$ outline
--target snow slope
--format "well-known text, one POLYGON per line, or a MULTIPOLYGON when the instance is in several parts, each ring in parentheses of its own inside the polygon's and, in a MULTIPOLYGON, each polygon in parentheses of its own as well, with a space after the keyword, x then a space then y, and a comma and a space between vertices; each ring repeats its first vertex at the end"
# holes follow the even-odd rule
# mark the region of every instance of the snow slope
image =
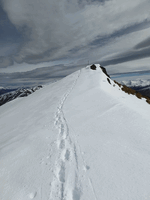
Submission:
POLYGON ((111 84, 108 83, 107 77, 102 71, 97 63, 97 70, 91 70, 89 66, 72 74, 58 82, 47 86, 26 98, 17 99, 8 103, 0 107, 0 200, 28 200, 32 199, 39 200, 126 200, 141 200, 150 198, 150 115, 150 105, 145 102, 145 99, 140 100, 133 96, 125 93, 110 79, 111 84))

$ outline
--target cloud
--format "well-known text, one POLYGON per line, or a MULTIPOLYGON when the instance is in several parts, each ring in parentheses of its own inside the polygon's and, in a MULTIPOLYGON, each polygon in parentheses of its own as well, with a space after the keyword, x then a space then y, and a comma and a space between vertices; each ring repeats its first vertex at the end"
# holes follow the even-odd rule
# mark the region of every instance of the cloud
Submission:
POLYGON ((13 61, 11 57, 8 57, 0 56, 0 67, 2 64, 2 67, 6 67, 10 65, 13 65, 13 61))
POLYGON ((141 42, 135 46, 135 49, 140 49, 145 48, 150 46, 150 37, 148 37, 148 38, 141 42))
POLYGON ((75 72, 75 71, 80 69, 84 66, 82 65, 75 66, 73 65, 65 65, 59 64, 61 65, 56 65, 49 67, 44 67, 40 68, 25 72, 6 73, 0 73, 0 87, 9 87, 13 88, 22 87, 29 87, 38 85, 42 84, 48 84, 52 82, 54 82, 63 78, 71 73, 75 72))
POLYGON ((108 55, 103 57, 101 60, 101 64, 105 66, 111 65, 115 65, 117 64, 126 62, 134 60, 138 60, 144 58, 150 57, 150 53, 149 55, 150 49, 150 43, 149 34, 150 28, 146 28, 146 29, 139 30, 135 32, 132 32, 128 35, 126 35, 126 34, 118 38, 114 38, 114 41, 108 43, 107 47, 108 48, 104 47, 104 51, 106 55, 106 50, 108 51, 109 49, 108 55), (110 54, 112 47, 114 51, 114 53, 110 54), (137 42, 138 40, 138 44, 137 42))
POLYGON ((106 66, 112 64, 110 65, 114 65, 116 64, 125 62, 129 61, 136 60, 148 57, 150 57, 150 47, 148 48, 146 48, 141 50, 133 51, 135 50, 129 51, 119 55, 113 59, 101 62, 102 64, 102 65, 106 66))
POLYGON ((3 0, 3 9, 7 12, 9 19, 14 25, 22 34, 24 39, 17 53, 14 54, 13 59, 20 64, 21 62, 36 63, 67 58, 88 60, 92 48, 96 47, 96 48, 107 45, 107 37, 111 42, 113 37, 118 37, 117 34, 123 35, 123 29, 126 34, 135 30, 136 28, 140 29, 144 23, 149 22, 150 18, 150 4, 149 0, 133 0, 135 1, 127 0, 96 1, 90 0, 42 0, 3 0))
POLYGON ((133 73, 140 72, 140 75, 142 71, 149 71, 150 69, 150 57, 146 57, 148 58, 142 58, 137 60, 133 60, 125 62, 120 63, 113 65, 109 64, 111 65, 106 66, 107 70, 110 75, 115 74, 121 73, 119 74, 126 73, 133 73))
MULTIPOLYGON (((127 27, 124 27, 111 34, 102 36, 100 35, 95 38, 94 39, 90 44, 87 44, 94 47, 95 48, 97 46, 101 47, 106 45, 116 38, 121 37, 125 35, 127 35, 131 33, 137 32, 148 28, 150 27, 150 21, 145 20, 145 21, 138 23, 132 25, 127 27)), ((149 41, 150 40, 149 38, 145 40, 143 42, 147 43, 147 40, 149 41)), ((137 47, 138 49, 138 44, 137 47)))
POLYGON ((150 80, 150 64, 149 66, 150 61, 150 57, 148 58, 146 58, 138 60, 134 60, 123 63, 115 64, 117 65, 110 65, 106 67, 107 69, 108 74, 110 75, 113 80, 121 81, 126 80, 150 80))

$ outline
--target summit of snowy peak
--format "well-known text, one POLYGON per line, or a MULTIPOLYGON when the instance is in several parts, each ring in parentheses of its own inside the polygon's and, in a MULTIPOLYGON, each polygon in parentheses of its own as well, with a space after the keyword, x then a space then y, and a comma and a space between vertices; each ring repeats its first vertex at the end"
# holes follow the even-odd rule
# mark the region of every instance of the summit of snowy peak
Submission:
MULTIPOLYGON (((106 68, 105 68, 99 64, 94 64, 86 67, 92 72, 90 73, 88 78, 90 83, 91 83, 92 87, 93 88, 98 86, 98 84, 100 88, 106 92, 104 93, 109 93, 109 95, 118 99, 123 99, 121 98, 129 99, 136 98, 139 100, 145 101, 150 104, 150 97, 149 97, 144 93, 140 93, 140 91, 137 91, 133 89, 135 88, 130 88, 125 85, 123 85, 119 83, 114 80, 111 79, 107 72, 106 68), (97 71, 97 73, 93 72, 96 71, 97 71), (91 82, 90 80, 91 79, 91 82)), ((131 101, 133 101, 132 99, 131 101)))
POLYGON ((95 70, 99 68, 100 66, 100 64, 92 64, 90 67, 90 69, 95 70))
POLYGON ((100 67, 100 64, 94 64, 96 63, 88 65, 87 64, 86 68, 91 68, 91 66, 95 66, 96 68, 100 67))
POLYGON ((110 78, 110 77, 107 72, 106 69, 107 68, 105 68, 99 64, 92 64, 91 66, 90 64, 90 69, 94 70, 98 70, 101 69, 104 74, 108 77, 110 78))

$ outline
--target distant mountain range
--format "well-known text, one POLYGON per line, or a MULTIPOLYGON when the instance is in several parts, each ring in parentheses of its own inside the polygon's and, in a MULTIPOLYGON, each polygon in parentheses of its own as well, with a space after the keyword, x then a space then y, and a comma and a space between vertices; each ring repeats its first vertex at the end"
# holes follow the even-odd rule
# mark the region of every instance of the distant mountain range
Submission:
POLYGON ((150 80, 133 80, 135 81, 129 80, 131 81, 123 81, 119 82, 123 85, 127 85, 126 86, 135 90, 141 93, 142 95, 150 97, 150 80))
POLYGON ((129 87, 141 87, 148 86, 149 85, 150 87, 150 80, 149 79, 147 80, 135 80, 121 81, 121 84, 125 85, 129 87))
POLYGON ((25 97, 31 94, 37 90, 38 90, 43 87, 40 85, 38 86, 37 86, 30 88, 24 88, 14 89, 4 88, 0 89, 0 106, 1 106, 6 103, 15 99, 19 97, 25 97))
POLYGON ((18 90, 20 88, 8 88, 0 87, 0 96, 4 94, 12 92, 18 90))

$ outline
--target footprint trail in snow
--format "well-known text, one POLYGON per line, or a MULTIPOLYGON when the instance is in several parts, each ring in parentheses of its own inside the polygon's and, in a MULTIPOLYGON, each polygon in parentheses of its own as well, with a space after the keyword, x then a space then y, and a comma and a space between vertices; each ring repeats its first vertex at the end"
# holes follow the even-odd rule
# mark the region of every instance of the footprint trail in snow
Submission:
POLYGON ((79 180, 77 170, 78 172, 78 158, 76 154, 76 147, 74 143, 73 143, 69 134, 69 128, 63 112, 63 106, 67 98, 73 89, 80 75, 80 71, 72 86, 62 99, 59 104, 55 115, 55 119, 54 123, 56 128, 59 132, 57 140, 58 155, 56 159, 54 173, 53 182, 52 180, 51 187, 50 200, 80 200, 81 194, 81 184, 79 180))

